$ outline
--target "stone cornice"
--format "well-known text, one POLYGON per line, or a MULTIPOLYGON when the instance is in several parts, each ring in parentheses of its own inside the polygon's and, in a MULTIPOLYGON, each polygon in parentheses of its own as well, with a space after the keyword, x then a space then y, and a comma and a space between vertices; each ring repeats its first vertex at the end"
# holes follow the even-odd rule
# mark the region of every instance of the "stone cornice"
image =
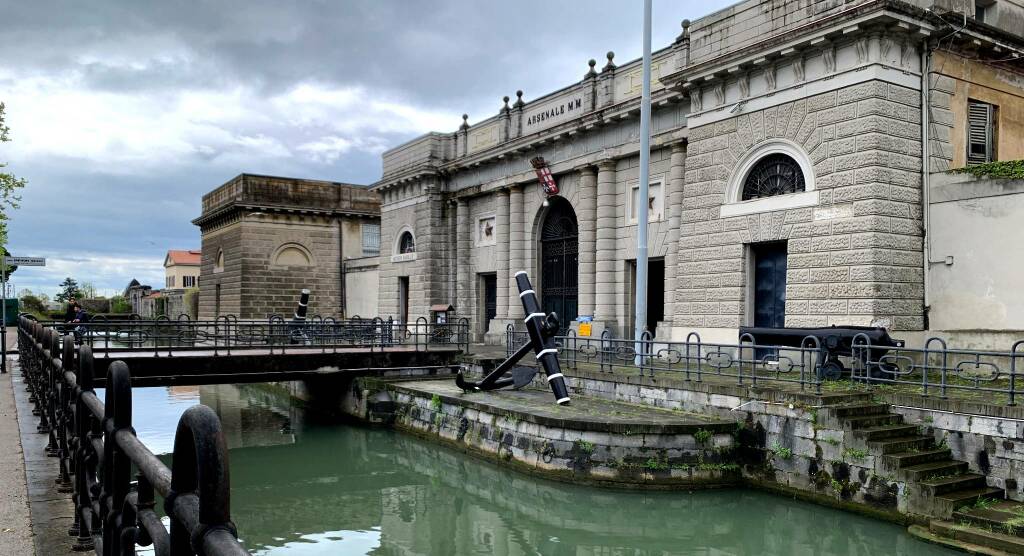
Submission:
POLYGON ((877 31, 881 27, 913 34, 922 39, 930 35, 936 27, 901 11, 912 6, 889 0, 874 0, 816 20, 748 47, 686 67, 660 79, 665 88, 687 92, 694 88, 736 78, 744 72, 761 69, 778 60, 801 56, 805 50, 826 48, 835 40, 845 40, 863 34, 877 31), (887 9, 897 5, 897 10, 887 9))

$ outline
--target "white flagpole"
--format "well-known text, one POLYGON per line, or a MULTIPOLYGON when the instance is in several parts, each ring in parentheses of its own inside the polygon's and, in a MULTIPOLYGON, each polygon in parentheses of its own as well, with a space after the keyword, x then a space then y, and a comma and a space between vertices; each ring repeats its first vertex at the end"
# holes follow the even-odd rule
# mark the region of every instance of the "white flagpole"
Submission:
POLYGON ((636 363, 640 365, 642 349, 641 339, 646 326, 647 317, 648 269, 649 175, 651 98, 651 22, 652 0, 644 0, 642 89, 640 129, 640 161, 639 190, 636 202, 638 219, 636 271, 635 330, 635 341, 636 363))

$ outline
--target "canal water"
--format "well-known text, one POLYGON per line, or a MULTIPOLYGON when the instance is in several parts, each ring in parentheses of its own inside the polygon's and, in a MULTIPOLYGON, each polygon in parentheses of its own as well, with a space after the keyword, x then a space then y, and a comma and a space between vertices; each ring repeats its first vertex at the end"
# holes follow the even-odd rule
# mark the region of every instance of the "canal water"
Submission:
POLYGON ((156 453, 171 452, 177 417, 191 405, 201 402, 215 409, 222 419, 230 454, 233 517, 245 546, 258 555, 361 555, 388 556, 437 555, 570 556, 767 555, 947 555, 953 552, 913 539, 903 527, 778 496, 747 490, 680 492, 626 492, 570 485, 531 478, 400 433, 351 425, 320 422, 268 384, 134 389, 135 426, 140 437, 156 453))

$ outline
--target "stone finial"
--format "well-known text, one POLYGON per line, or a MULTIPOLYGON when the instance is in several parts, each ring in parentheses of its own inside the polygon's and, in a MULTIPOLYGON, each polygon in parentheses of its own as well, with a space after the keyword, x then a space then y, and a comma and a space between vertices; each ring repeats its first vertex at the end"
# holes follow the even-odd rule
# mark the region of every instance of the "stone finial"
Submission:
POLYGON ((584 79, 588 79, 591 78, 596 77, 597 73, 595 70, 596 60, 592 59, 588 60, 589 71, 584 75, 584 79))
POLYGON ((517 90, 516 93, 517 99, 513 105, 514 108, 521 108, 521 107, 525 106, 525 102, 522 101, 523 91, 521 90, 517 90))
POLYGON ((608 71, 613 70, 617 67, 613 61, 615 54, 613 51, 609 51, 606 55, 607 60, 607 64, 603 67, 602 71, 608 71))
POLYGON ((463 122, 460 127, 460 130, 468 130, 470 126, 469 127, 468 120, 468 114, 463 114, 462 116, 463 122))
POLYGON ((686 19, 681 21, 682 32, 677 38, 675 42, 681 42, 689 39, 690 34, 689 32, 690 20, 686 19))
POLYGON ((508 103, 509 103, 510 98, 506 95, 507 96, 503 96, 503 105, 499 112, 500 113, 505 113, 509 112, 510 108, 508 103))

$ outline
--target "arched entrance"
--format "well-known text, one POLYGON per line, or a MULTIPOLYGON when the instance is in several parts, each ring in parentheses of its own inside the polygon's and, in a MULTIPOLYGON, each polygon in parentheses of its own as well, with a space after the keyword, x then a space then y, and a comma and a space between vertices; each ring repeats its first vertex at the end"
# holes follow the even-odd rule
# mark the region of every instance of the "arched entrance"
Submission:
POLYGON ((540 240, 541 270, 541 297, 542 309, 546 312, 556 312, 560 320, 563 331, 578 317, 578 229, 576 215, 570 203, 562 197, 555 197, 549 200, 550 205, 541 227, 540 240))

